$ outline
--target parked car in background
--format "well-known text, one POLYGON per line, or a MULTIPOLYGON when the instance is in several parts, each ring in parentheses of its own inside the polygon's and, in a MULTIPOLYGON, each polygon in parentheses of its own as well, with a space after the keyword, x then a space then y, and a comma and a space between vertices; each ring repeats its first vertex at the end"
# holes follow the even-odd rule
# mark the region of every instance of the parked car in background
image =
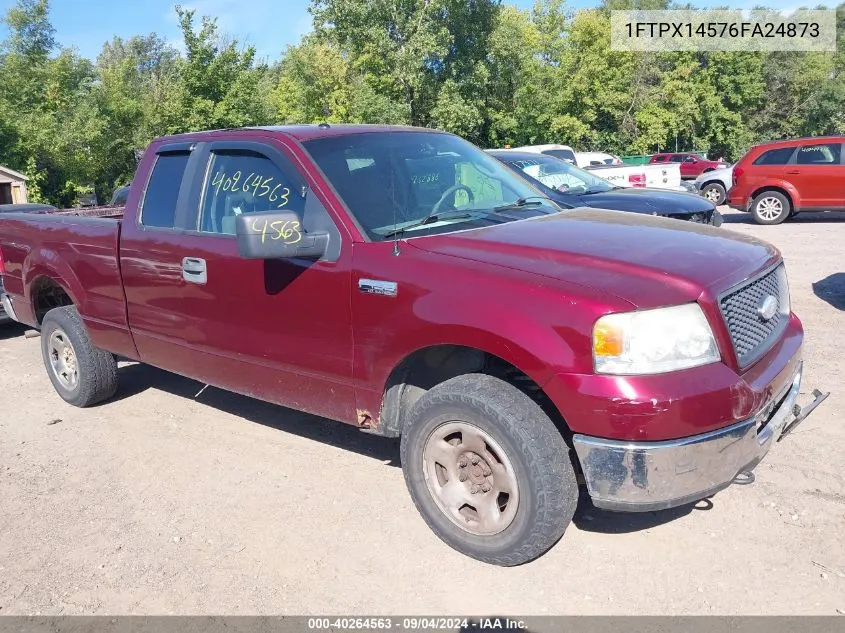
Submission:
POLYGON ((724 161, 715 161, 707 159, 698 154, 692 153, 659 153, 651 156, 648 164, 656 164, 677 163, 680 165, 681 177, 685 179, 694 179, 702 173, 725 167, 724 161))
POLYGON ((727 192, 732 186, 733 165, 721 168, 713 170, 703 173, 696 178, 694 182, 695 191, 718 206, 724 204, 727 198, 727 192))
MULTIPOLYGON (((90 406, 114 396, 118 387, 117 357, 138 360, 218 387, 353 425, 371 434, 398 438, 404 478, 415 506, 436 535, 456 550, 488 563, 512 567, 539 557, 560 539, 573 518, 582 482, 596 507, 645 512, 685 505, 716 494, 751 469, 825 397, 820 392, 808 407, 797 406, 803 373, 801 321, 791 311, 785 264, 777 248, 748 236, 678 221, 586 208, 563 211, 537 187, 470 143, 451 134, 420 128, 323 124, 223 130, 156 139, 140 161, 125 208, 109 208, 115 218, 16 213, 0 221, 0 271, 7 287, 0 299, 16 320, 39 329, 44 369, 59 397, 73 406, 90 406)), ((366 483, 376 496, 385 482, 366 483)))
POLYGON ((124 206, 126 202, 129 192, 129 185, 125 185, 127 186, 120 187, 115 190, 109 203, 109 206, 124 206))
POLYGON ((552 157, 511 150, 489 151, 489 153, 528 180, 560 205, 569 208, 584 206, 666 217, 719 226, 722 222, 721 216, 713 204, 696 195, 656 189, 640 188, 625 188, 613 185, 592 173, 552 157))
MULTIPOLYGON (((625 165, 620 162, 619 164, 596 164, 583 168, 599 172, 601 178, 621 187, 634 187, 641 188, 645 187, 669 189, 679 191, 688 191, 681 185, 682 181, 679 164, 655 165, 639 165, 635 166, 625 165)), ((564 160, 569 163, 576 164, 577 160, 576 154, 568 146, 550 145, 535 145, 495 151, 516 151, 547 155, 564 160)), ((600 153, 603 156, 615 158, 608 154, 600 153)))
POLYGON ((55 206, 43 203, 16 203, 14 204, 6 204, 0 205, 0 214, 9 213, 47 213, 58 210, 55 206))
POLYGON ((845 210, 845 136, 828 136, 776 141, 761 144, 752 148, 733 166, 733 185, 728 194, 728 204, 735 209, 750 212, 756 223, 774 226, 803 211, 820 211, 845 210))
POLYGON ((540 153, 555 157, 570 163, 576 164, 576 155, 573 148, 565 145, 555 144, 546 144, 542 145, 534 145, 517 147, 512 149, 534 153, 540 153))
POLYGON ((610 165, 622 165, 623 162, 620 158, 613 155, 601 152, 575 152, 576 165, 583 168, 584 167, 610 165))
POLYGON ((76 208, 90 208, 98 206, 99 202, 95 192, 82 194, 77 198, 76 208))

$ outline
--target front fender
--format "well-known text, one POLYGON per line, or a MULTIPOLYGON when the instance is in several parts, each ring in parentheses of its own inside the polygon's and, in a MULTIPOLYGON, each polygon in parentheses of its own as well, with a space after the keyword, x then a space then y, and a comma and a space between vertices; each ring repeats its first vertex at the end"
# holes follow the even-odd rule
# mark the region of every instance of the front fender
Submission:
POLYGON ((418 297, 413 304, 412 319, 391 319, 389 326, 356 330, 361 336, 356 335, 355 368, 359 414, 376 419, 393 372, 414 354, 427 348, 446 345, 460 346, 483 352, 499 358, 521 371, 538 385, 543 385, 558 373, 586 373, 592 371, 591 334, 593 324, 599 313, 609 311, 606 307, 572 298, 562 301, 560 294, 548 287, 534 286, 529 291, 530 296, 514 297, 491 295, 482 291, 465 293, 461 298, 445 304, 443 296, 435 292, 418 297))

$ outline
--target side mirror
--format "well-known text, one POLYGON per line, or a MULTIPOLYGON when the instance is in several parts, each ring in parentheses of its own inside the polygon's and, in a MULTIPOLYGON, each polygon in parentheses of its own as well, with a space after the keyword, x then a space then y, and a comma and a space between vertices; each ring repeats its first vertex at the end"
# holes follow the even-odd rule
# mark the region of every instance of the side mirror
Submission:
POLYGON ((266 212, 240 215, 236 219, 236 233, 239 254, 244 258, 255 259, 272 259, 291 258, 320 259, 326 253, 329 243, 329 233, 324 231, 306 233, 302 228, 300 218, 292 212, 266 212))

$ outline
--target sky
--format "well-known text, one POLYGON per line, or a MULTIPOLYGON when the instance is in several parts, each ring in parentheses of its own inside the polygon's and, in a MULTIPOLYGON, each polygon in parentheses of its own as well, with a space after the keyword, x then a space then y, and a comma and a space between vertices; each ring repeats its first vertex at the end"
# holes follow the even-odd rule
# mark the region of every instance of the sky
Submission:
MULTIPOLYGON (((105 42, 117 35, 124 38, 155 32, 181 49, 181 40, 173 0, 51 0, 51 20, 56 30, 56 38, 61 45, 76 48, 80 54, 94 60, 105 42)), ((289 44, 294 44, 313 27, 308 9, 309 0, 183 0, 183 6, 196 10, 197 16, 206 15, 217 17, 220 31, 242 42, 255 45, 259 56, 272 60, 276 60, 289 44)), ((790 8, 796 0, 701 0, 695 4, 701 7, 728 4, 735 8, 748 8, 761 3, 773 8, 790 8)), ((570 0, 568 6, 574 9, 596 5, 598 0, 570 0)), ((504 0, 508 3, 525 9, 533 4, 533 0, 504 0)), ((0 0, 0 14, 4 15, 14 4, 15 0, 0 0)), ((0 24, 0 40, 6 37, 5 25, 0 24)), ((826 2, 822 4, 835 7, 834 2, 826 2)), ((806 4, 817 5, 817 0, 806 4)))

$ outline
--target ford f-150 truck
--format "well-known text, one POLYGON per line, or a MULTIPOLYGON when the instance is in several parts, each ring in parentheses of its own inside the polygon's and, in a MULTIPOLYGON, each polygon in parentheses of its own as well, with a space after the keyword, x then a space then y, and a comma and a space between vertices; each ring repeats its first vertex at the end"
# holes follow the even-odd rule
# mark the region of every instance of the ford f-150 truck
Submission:
POLYGON ((358 426, 369 433, 398 437, 405 480, 420 514, 442 540, 469 556, 498 565, 518 565, 542 555, 562 536, 573 515, 582 483, 597 507, 626 511, 659 510, 707 498, 752 470, 772 445, 807 415, 823 396, 802 409, 796 402, 802 377, 802 325, 791 311, 785 266, 777 250, 761 241, 701 225, 590 208, 563 210, 491 156, 456 136, 426 129, 322 124, 193 133, 154 140, 138 166, 124 209, 105 209, 96 216, 11 214, 0 220, 0 272, 5 282, 4 306, 13 318, 40 330, 43 361, 57 393, 73 406, 90 406, 112 397, 118 386, 118 357, 138 360, 221 388, 358 426))

